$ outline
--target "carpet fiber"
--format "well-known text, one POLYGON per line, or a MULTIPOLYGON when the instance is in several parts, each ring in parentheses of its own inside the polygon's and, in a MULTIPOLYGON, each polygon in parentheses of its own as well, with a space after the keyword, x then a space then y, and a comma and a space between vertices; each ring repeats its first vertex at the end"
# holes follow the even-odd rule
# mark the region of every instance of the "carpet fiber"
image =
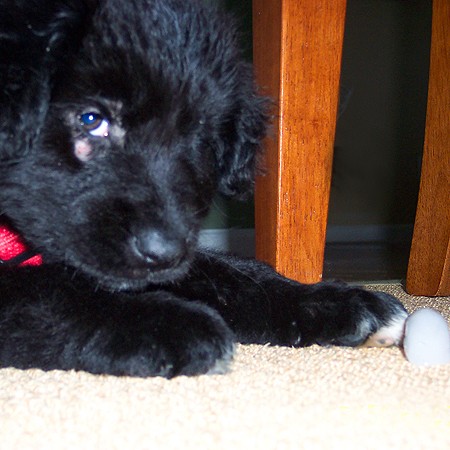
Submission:
MULTIPOLYGON (((450 449, 450 365, 421 368, 407 362, 399 348, 379 349, 351 349, 310 347, 306 349, 279 348, 264 346, 239 346, 230 374, 192 378, 180 377, 169 381, 162 379, 137 379, 90 375, 85 373, 5 369, 0 370, 0 449, 196 449, 381 449, 450 449)), ((398 296, 410 311, 427 306, 434 307, 450 320, 450 298, 431 299, 407 296, 398 285, 369 286, 398 296)))

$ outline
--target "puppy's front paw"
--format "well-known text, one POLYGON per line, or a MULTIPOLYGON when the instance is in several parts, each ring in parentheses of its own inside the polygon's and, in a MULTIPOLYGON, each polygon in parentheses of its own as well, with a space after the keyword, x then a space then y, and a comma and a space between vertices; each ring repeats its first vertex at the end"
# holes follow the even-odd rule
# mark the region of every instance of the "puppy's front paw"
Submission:
POLYGON ((355 298, 351 298, 356 304, 349 315, 349 321, 350 333, 346 336, 337 337, 336 345, 347 345, 352 346, 356 345, 368 347, 387 347, 400 344, 403 339, 405 324, 408 315, 402 304, 394 297, 382 292, 368 292, 364 291, 360 292, 356 291, 355 298))
POLYGON ((377 292, 379 293, 375 293, 381 302, 388 302, 393 309, 392 311, 388 311, 382 318, 378 318, 377 330, 368 336, 361 346, 368 347, 387 347, 401 344, 403 340, 406 320, 408 316, 407 312, 397 299, 385 293, 377 292))
POLYGON ((285 336, 293 346, 307 346, 313 344, 347 346, 374 346, 383 347, 400 344, 403 337, 405 321, 407 317, 407 313, 403 306, 396 298, 381 292, 373 292, 341 285, 323 283, 315 286, 310 298, 297 304, 296 316, 289 326, 289 336, 285 336))
POLYGON ((203 305, 174 300, 155 301, 151 300, 147 303, 137 303, 121 311, 121 313, 111 325, 97 332, 95 336, 83 350, 78 368, 90 372, 143 377, 152 376, 162 376, 168 378, 180 375, 217 374, 226 372, 233 356, 234 346, 234 336, 223 320, 214 311, 203 305))

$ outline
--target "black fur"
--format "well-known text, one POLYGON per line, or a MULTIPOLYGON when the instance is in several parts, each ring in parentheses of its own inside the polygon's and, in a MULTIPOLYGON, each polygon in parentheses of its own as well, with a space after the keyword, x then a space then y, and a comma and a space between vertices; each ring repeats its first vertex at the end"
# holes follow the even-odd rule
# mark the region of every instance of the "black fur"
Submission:
POLYGON ((197 234, 216 192, 242 199, 251 192, 260 142, 266 132, 266 101, 256 94, 250 66, 239 55, 236 30, 229 17, 194 0, 0 0, 0 212, 44 258, 44 266, 0 269, 0 365, 22 368, 67 369, 135 376, 193 374, 223 372, 232 356, 234 341, 299 346, 315 343, 357 346, 379 329, 404 316, 404 308, 392 297, 338 284, 301 285, 282 277, 262 263, 197 250, 197 234))

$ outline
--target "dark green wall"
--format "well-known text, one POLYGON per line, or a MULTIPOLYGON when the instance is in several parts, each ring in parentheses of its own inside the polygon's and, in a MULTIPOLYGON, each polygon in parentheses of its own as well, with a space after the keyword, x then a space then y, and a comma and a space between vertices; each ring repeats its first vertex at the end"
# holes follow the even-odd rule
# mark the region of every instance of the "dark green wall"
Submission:
MULTIPOLYGON (((251 200, 245 203, 227 200, 221 197, 217 197, 214 203, 212 210, 203 227, 207 229, 222 228, 254 228, 254 204, 251 200)), ((252 4, 251 0, 224 0, 226 1, 215 0, 223 4, 224 8, 231 12, 235 16, 241 35, 241 44, 245 56, 251 61, 252 53, 252 4)))

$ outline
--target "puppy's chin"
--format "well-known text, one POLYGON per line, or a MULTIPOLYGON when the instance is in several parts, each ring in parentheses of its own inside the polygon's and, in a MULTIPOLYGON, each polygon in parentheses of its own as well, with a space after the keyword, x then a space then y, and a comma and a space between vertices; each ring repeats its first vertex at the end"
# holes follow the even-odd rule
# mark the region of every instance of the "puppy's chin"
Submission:
POLYGON ((84 263, 71 261, 70 264, 90 277, 95 279, 98 285, 104 289, 110 291, 138 291, 153 286, 164 285, 172 283, 184 277, 187 273, 190 267, 192 258, 184 260, 174 267, 156 271, 149 269, 142 269, 128 268, 125 265, 119 268, 108 268, 107 270, 84 263))

